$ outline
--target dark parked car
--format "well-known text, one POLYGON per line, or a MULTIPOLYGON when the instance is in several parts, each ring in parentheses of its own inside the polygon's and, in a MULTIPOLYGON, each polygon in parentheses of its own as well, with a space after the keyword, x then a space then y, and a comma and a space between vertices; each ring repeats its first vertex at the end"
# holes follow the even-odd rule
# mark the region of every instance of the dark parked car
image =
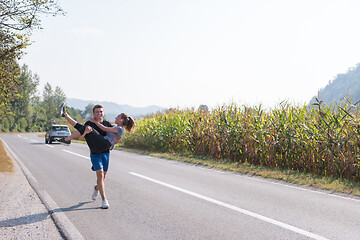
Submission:
POLYGON ((71 133, 68 127, 69 126, 63 125, 52 125, 50 130, 46 132, 45 137, 45 143, 49 143, 50 144, 58 139, 66 137, 70 135, 71 135, 71 133))

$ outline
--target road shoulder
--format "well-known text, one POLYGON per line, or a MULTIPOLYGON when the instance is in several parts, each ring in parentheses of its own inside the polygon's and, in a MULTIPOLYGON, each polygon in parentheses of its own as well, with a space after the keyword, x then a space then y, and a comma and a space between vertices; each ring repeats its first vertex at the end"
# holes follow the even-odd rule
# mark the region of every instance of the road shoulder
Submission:
POLYGON ((48 211, 42 203, 40 199, 27 180, 23 172, 17 162, 13 159, 13 165, 14 171, 11 173, 0 173, 0 197, 1 201, 0 210, 0 234, 3 239, 63 239, 60 234, 48 211))

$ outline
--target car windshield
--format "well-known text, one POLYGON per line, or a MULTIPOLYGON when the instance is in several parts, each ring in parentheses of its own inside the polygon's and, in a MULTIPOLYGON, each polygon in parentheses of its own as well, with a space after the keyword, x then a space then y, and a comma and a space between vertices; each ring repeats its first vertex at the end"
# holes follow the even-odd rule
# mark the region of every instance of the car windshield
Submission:
POLYGON ((64 126, 54 126, 53 125, 52 130, 59 131, 67 131, 68 129, 68 127, 64 126))

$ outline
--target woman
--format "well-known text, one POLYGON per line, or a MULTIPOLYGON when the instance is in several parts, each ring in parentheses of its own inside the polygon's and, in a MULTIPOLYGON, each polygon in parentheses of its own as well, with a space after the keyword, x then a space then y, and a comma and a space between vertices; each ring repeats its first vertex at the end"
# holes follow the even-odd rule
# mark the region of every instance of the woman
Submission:
POLYGON ((77 126, 77 131, 62 140, 62 142, 67 143, 74 139, 78 139, 82 140, 87 134, 89 139, 94 145, 92 147, 95 152, 100 152, 113 149, 115 144, 115 138, 121 138, 124 133, 124 127, 128 132, 132 132, 135 124, 133 119, 125 114, 126 113, 121 113, 115 118, 115 122, 116 126, 107 127, 97 121, 93 118, 90 119, 90 121, 98 126, 102 131, 107 132, 106 136, 100 135, 96 130, 89 126, 82 125, 78 123, 74 125, 77 126))

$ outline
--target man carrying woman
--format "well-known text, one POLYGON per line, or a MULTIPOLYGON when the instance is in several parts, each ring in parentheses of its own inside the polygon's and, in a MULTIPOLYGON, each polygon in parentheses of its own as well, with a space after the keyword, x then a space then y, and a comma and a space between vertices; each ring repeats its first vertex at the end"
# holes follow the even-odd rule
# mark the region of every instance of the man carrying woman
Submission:
POLYGON ((64 117, 77 131, 67 138, 60 140, 63 142, 67 143, 76 138, 80 139, 85 138, 86 142, 90 149, 90 157, 92 164, 92 170, 96 172, 97 179, 97 183, 94 187, 92 198, 93 200, 97 199, 99 192, 102 199, 102 208, 105 209, 109 208, 109 204, 106 197, 104 180, 105 180, 109 165, 109 152, 120 139, 124 132, 124 127, 126 131, 132 132, 135 125, 134 120, 123 113, 118 115, 115 120, 116 126, 112 126, 109 122, 103 120, 104 113, 104 109, 102 105, 95 105, 93 109, 93 114, 94 118, 82 125, 77 122, 66 113, 65 104, 60 105, 60 116, 64 117))

